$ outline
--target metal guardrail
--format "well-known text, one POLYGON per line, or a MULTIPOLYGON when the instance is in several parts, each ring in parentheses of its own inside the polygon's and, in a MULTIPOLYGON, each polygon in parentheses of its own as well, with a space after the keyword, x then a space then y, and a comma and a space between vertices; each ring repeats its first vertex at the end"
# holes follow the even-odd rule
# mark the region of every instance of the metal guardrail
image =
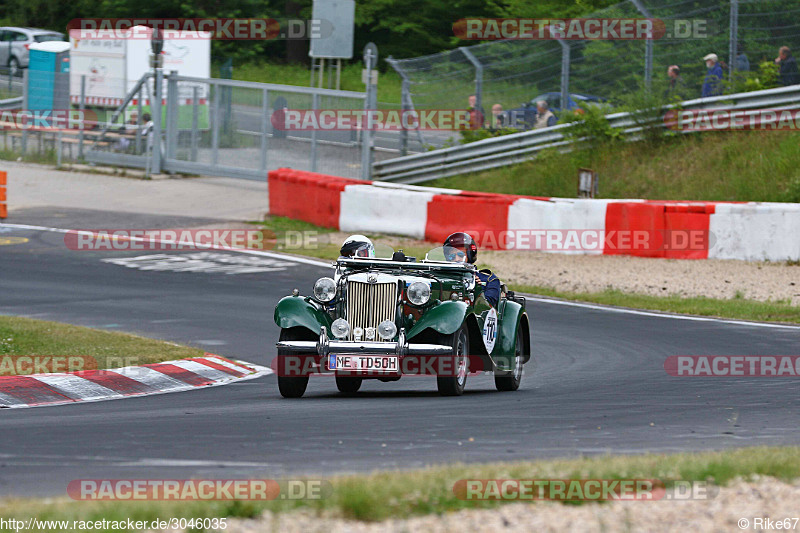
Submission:
MULTIPOLYGON (((574 142, 565 135, 572 124, 562 124, 548 128, 511 134, 478 141, 463 145, 373 163, 373 179, 398 183, 411 184, 464 173, 486 170, 523 162, 531 159, 540 151, 547 148, 567 147, 574 142)), ((676 107, 685 110, 714 109, 748 110, 753 109, 800 109, 800 85, 686 101, 676 107)), ((612 127, 621 129, 628 138, 635 139, 643 128, 642 119, 637 120, 630 112, 610 114, 606 117, 612 127)), ((651 120, 651 127, 665 127, 663 120, 651 120)))
POLYGON ((8 99, 0 100, 0 110, 10 110, 21 109, 23 105, 23 98, 21 95, 20 97, 12 98, 8 99))

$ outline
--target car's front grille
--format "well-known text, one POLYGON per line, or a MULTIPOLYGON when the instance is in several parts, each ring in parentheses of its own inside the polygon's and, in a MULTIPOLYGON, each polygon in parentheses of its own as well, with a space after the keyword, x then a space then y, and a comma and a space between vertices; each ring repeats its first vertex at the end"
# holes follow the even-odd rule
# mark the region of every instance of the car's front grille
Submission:
POLYGON ((354 333, 357 328, 361 328, 364 332, 359 340, 366 341, 384 341, 377 333, 377 328, 380 323, 386 320, 395 321, 398 285, 394 283, 368 283, 353 281, 349 281, 347 291, 347 320, 351 327, 349 340, 355 340, 354 333), (368 338, 368 333, 372 333, 372 338, 368 338))

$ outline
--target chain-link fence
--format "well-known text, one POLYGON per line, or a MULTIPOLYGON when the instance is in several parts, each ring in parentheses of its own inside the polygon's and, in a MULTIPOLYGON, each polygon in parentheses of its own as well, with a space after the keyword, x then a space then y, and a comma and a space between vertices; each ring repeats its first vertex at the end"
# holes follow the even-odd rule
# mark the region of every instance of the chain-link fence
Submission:
POLYGON ((362 177, 363 132, 357 129, 343 130, 296 129, 280 127, 284 110, 364 110, 365 93, 217 79, 195 78, 159 73, 160 84, 155 82, 156 75, 149 73, 139 80, 125 80, 99 75, 75 75, 25 70, 23 96, 13 107, 23 113, 38 110, 66 110, 73 113, 68 122, 46 121, 36 125, 28 119, 3 130, 0 148, 27 156, 39 155, 58 163, 76 161, 123 167, 138 167, 155 174, 162 171, 237 177, 264 180, 269 170, 286 167, 356 178, 362 177))
MULTIPOLYGON (((508 40, 492 41, 424 57, 388 60, 404 81, 403 100, 405 106, 418 109, 469 108, 468 98, 474 94, 488 121, 493 106, 499 104, 505 112, 515 111, 518 119, 525 116, 525 110, 534 110, 536 100, 544 99, 557 111, 563 108, 572 109, 586 100, 622 107, 631 105, 630 95, 646 88, 653 94, 667 94, 670 82, 666 69, 673 64, 679 66, 681 78, 677 95, 685 99, 700 97, 707 70, 703 57, 710 53, 717 54, 725 72, 722 85, 726 92, 763 89, 779 85, 785 80, 777 76, 774 61, 782 45, 800 51, 800 4, 795 0, 686 0, 680 1, 630 0, 582 17, 586 19, 658 19, 663 32, 648 40, 508 40)), ((420 138, 420 144, 442 145, 442 139, 427 132, 414 132, 411 138, 420 138)), ((531 122, 517 121, 522 129, 530 128, 531 122)))

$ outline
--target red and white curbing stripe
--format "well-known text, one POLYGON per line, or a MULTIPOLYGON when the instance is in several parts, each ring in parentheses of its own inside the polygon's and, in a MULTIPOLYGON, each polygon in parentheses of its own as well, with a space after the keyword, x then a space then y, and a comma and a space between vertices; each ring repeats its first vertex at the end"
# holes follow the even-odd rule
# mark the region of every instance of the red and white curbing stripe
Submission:
POLYGON ((232 360, 211 354, 201 357, 107 370, 93 370, 68 373, 54 373, 18 376, 0 376, 0 408, 34 407, 107 400, 191 390, 203 387, 223 385, 233 382, 255 378, 272 373, 271 369, 245 362, 232 360))
MULTIPOLYGON (((563 198, 531 197, 431 188, 355 180, 291 169, 280 169, 268 172, 270 213, 354 233, 382 232, 441 242, 453 231, 469 231, 478 235, 499 235, 505 232, 524 232, 530 230, 585 230, 602 231, 606 237, 631 231, 642 231, 654 235, 670 232, 694 232, 705 237, 701 245, 677 250, 661 247, 634 249, 603 240, 598 247, 587 253, 619 254, 678 259, 735 259, 751 261, 773 261, 800 260, 800 204, 780 203, 743 203, 628 200, 584 200, 563 198)), ((502 248, 530 249, 498 242, 494 245, 479 243, 483 248, 502 248)))

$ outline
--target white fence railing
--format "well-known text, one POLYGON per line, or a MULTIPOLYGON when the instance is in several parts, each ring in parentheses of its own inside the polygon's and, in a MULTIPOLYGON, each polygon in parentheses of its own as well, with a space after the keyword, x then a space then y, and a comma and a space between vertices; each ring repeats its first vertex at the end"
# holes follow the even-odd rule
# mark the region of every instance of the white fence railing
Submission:
MULTIPOLYGON (((495 168, 523 162, 535 157, 536 153, 546 148, 561 147, 571 144, 572 140, 565 135, 572 124, 563 124, 548 128, 517 133, 482 140, 462 145, 377 162, 373 164, 373 180, 412 184, 449 176, 495 168)), ((685 101, 679 107, 684 110, 715 109, 744 110, 795 109, 800 108, 800 84, 787 87, 685 101)), ((605 116, 612 127, 622 129, 625 134, 634 136, 642 130, 642 125, 628 113, 616 113, 605 116)), ((653 122, 650 127, 666 127, 665 122, 661 119, 653 122)))

